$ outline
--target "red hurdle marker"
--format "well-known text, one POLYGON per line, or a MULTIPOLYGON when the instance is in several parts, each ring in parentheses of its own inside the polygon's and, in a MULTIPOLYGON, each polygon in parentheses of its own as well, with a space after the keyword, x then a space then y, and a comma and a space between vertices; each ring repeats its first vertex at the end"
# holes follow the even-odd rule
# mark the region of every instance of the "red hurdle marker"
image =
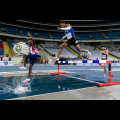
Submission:
POLYGON ((120 84, 120 82, 111 82, 111 62, 110 61, 106 62, 109 63, 108 69, 109 73, 109 76, 108 83, 98 84, 99 87, 103 87, 108 86, 116 85, 120 84))
POLYGON ((65 74, 67 73, 65 72, 59 72, 59 62, 58 65, 58 72, 54 73, 51 73, 52 76, 56 75, 65 74))
MULTIPOLYGON (((108 82, 109 83, 106 83, 98 84, 99 87, 103 87, 108 86, 116 85, 120 84, 120 82, 111 82, 111 65, 112 63, 111 62, 107 60, 108 61, 103 61, 108 64, 109 77, 108 82)), ((51 73, 52 76, 58 75, 58 81, 59 79, 59 75, 62 74, 66 74, 66 72, 59 72, 59 61, 58 63, 58 72, 54 73, 51 73)), ((91 60, 89 63, 92 62, 91 60)), ((95 60, 96 63, 100 61, 98 61, 96 62, 95 60)), ((67 63, 69 63, 68 60, 67 63)), ((62 63, 64 62, 63 60, 62 63)), ((103 62, 102 61, 102 63, 103 63, 103 62)))

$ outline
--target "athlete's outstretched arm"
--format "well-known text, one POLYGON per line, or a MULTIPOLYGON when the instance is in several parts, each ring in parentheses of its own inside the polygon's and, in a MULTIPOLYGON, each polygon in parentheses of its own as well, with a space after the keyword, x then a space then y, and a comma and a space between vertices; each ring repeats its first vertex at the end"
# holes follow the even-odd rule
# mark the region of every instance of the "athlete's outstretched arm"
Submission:
POLYGON ((28 32, 28 36, 34 41, 34 40, 31 34, 28 32))
POLYGON ((62 28, 58 27, 58 30, 69 30, 73 27, 69 24, 66 24, 67 27, 66 28, 62 28))
MULTIPOLYGON (((34 41, 34 40, 31 34, 28 32, 28 36, 34 41)), ((25 39, 29 40, 26 36, 25 39)))
POLYGON ((61 28, 61 30, 70 30, 71 28, 71 26, 69 26, 65 28, 61 28))

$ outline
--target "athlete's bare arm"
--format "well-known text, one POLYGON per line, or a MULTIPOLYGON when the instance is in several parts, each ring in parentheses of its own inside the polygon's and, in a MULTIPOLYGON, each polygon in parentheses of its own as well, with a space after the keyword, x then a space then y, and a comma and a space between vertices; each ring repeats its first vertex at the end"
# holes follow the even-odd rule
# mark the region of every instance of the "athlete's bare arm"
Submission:
MULTIPOLYGON (((73 27, 69 24, 66 24, 66 28, 64 28, 58 27, 58 31, 63 30, 69 30, 73 27)), ((66 35, 62 37, 61 41, 63 42, 63 40, 68 36, 66 35)))
POLYGON ((61 28, 61 30, 69 30, 73 27, 69 24, 66 24, 66 28, 61 28))
POLYGON ((73 27, 69 24, 66 24, 66 28, 61 27, 63 28, 59 27, 58 26, 58 31, 63 30, 69 30, 73 27))
POLYGON ((35 41, 32 36, 31 33, 28 32, 28 35, 31 39, 32 40, 35 42, 35 41))
POLYGON ((108 50, 104 51, 99 51, 102 53, 108 55, 109 51, 108 53, 108 50))

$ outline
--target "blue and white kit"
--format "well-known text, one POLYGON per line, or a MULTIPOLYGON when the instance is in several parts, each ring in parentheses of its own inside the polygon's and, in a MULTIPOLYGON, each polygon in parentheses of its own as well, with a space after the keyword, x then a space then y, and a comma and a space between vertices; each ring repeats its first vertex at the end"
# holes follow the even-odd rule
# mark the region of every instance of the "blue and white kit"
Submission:
POLYGON ((62 39, 68 38, 66 39, 69 41, 65 42, 69 45, 67 46, 71 45, 75 45, 74 46, 78 45, 78 42, 76 40, 73 28, 72 28, 70 24, 69 27, 64 26, 66 27, 65 28, 61 28, 61 30, 64 30, 65 34, 65 35, 62 39))

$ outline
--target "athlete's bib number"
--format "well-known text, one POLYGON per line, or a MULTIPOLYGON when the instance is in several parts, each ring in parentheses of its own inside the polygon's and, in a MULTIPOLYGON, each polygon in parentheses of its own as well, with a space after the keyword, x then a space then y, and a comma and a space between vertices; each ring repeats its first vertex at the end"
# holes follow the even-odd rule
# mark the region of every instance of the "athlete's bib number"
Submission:
POLYGON ((106 55, 102 55, 102 59, 106 59, 108 57, 106 55))
POLYGON ((71 33, 67 33, 67 39, 71 39, 72 38, 72 34, 71 33))

